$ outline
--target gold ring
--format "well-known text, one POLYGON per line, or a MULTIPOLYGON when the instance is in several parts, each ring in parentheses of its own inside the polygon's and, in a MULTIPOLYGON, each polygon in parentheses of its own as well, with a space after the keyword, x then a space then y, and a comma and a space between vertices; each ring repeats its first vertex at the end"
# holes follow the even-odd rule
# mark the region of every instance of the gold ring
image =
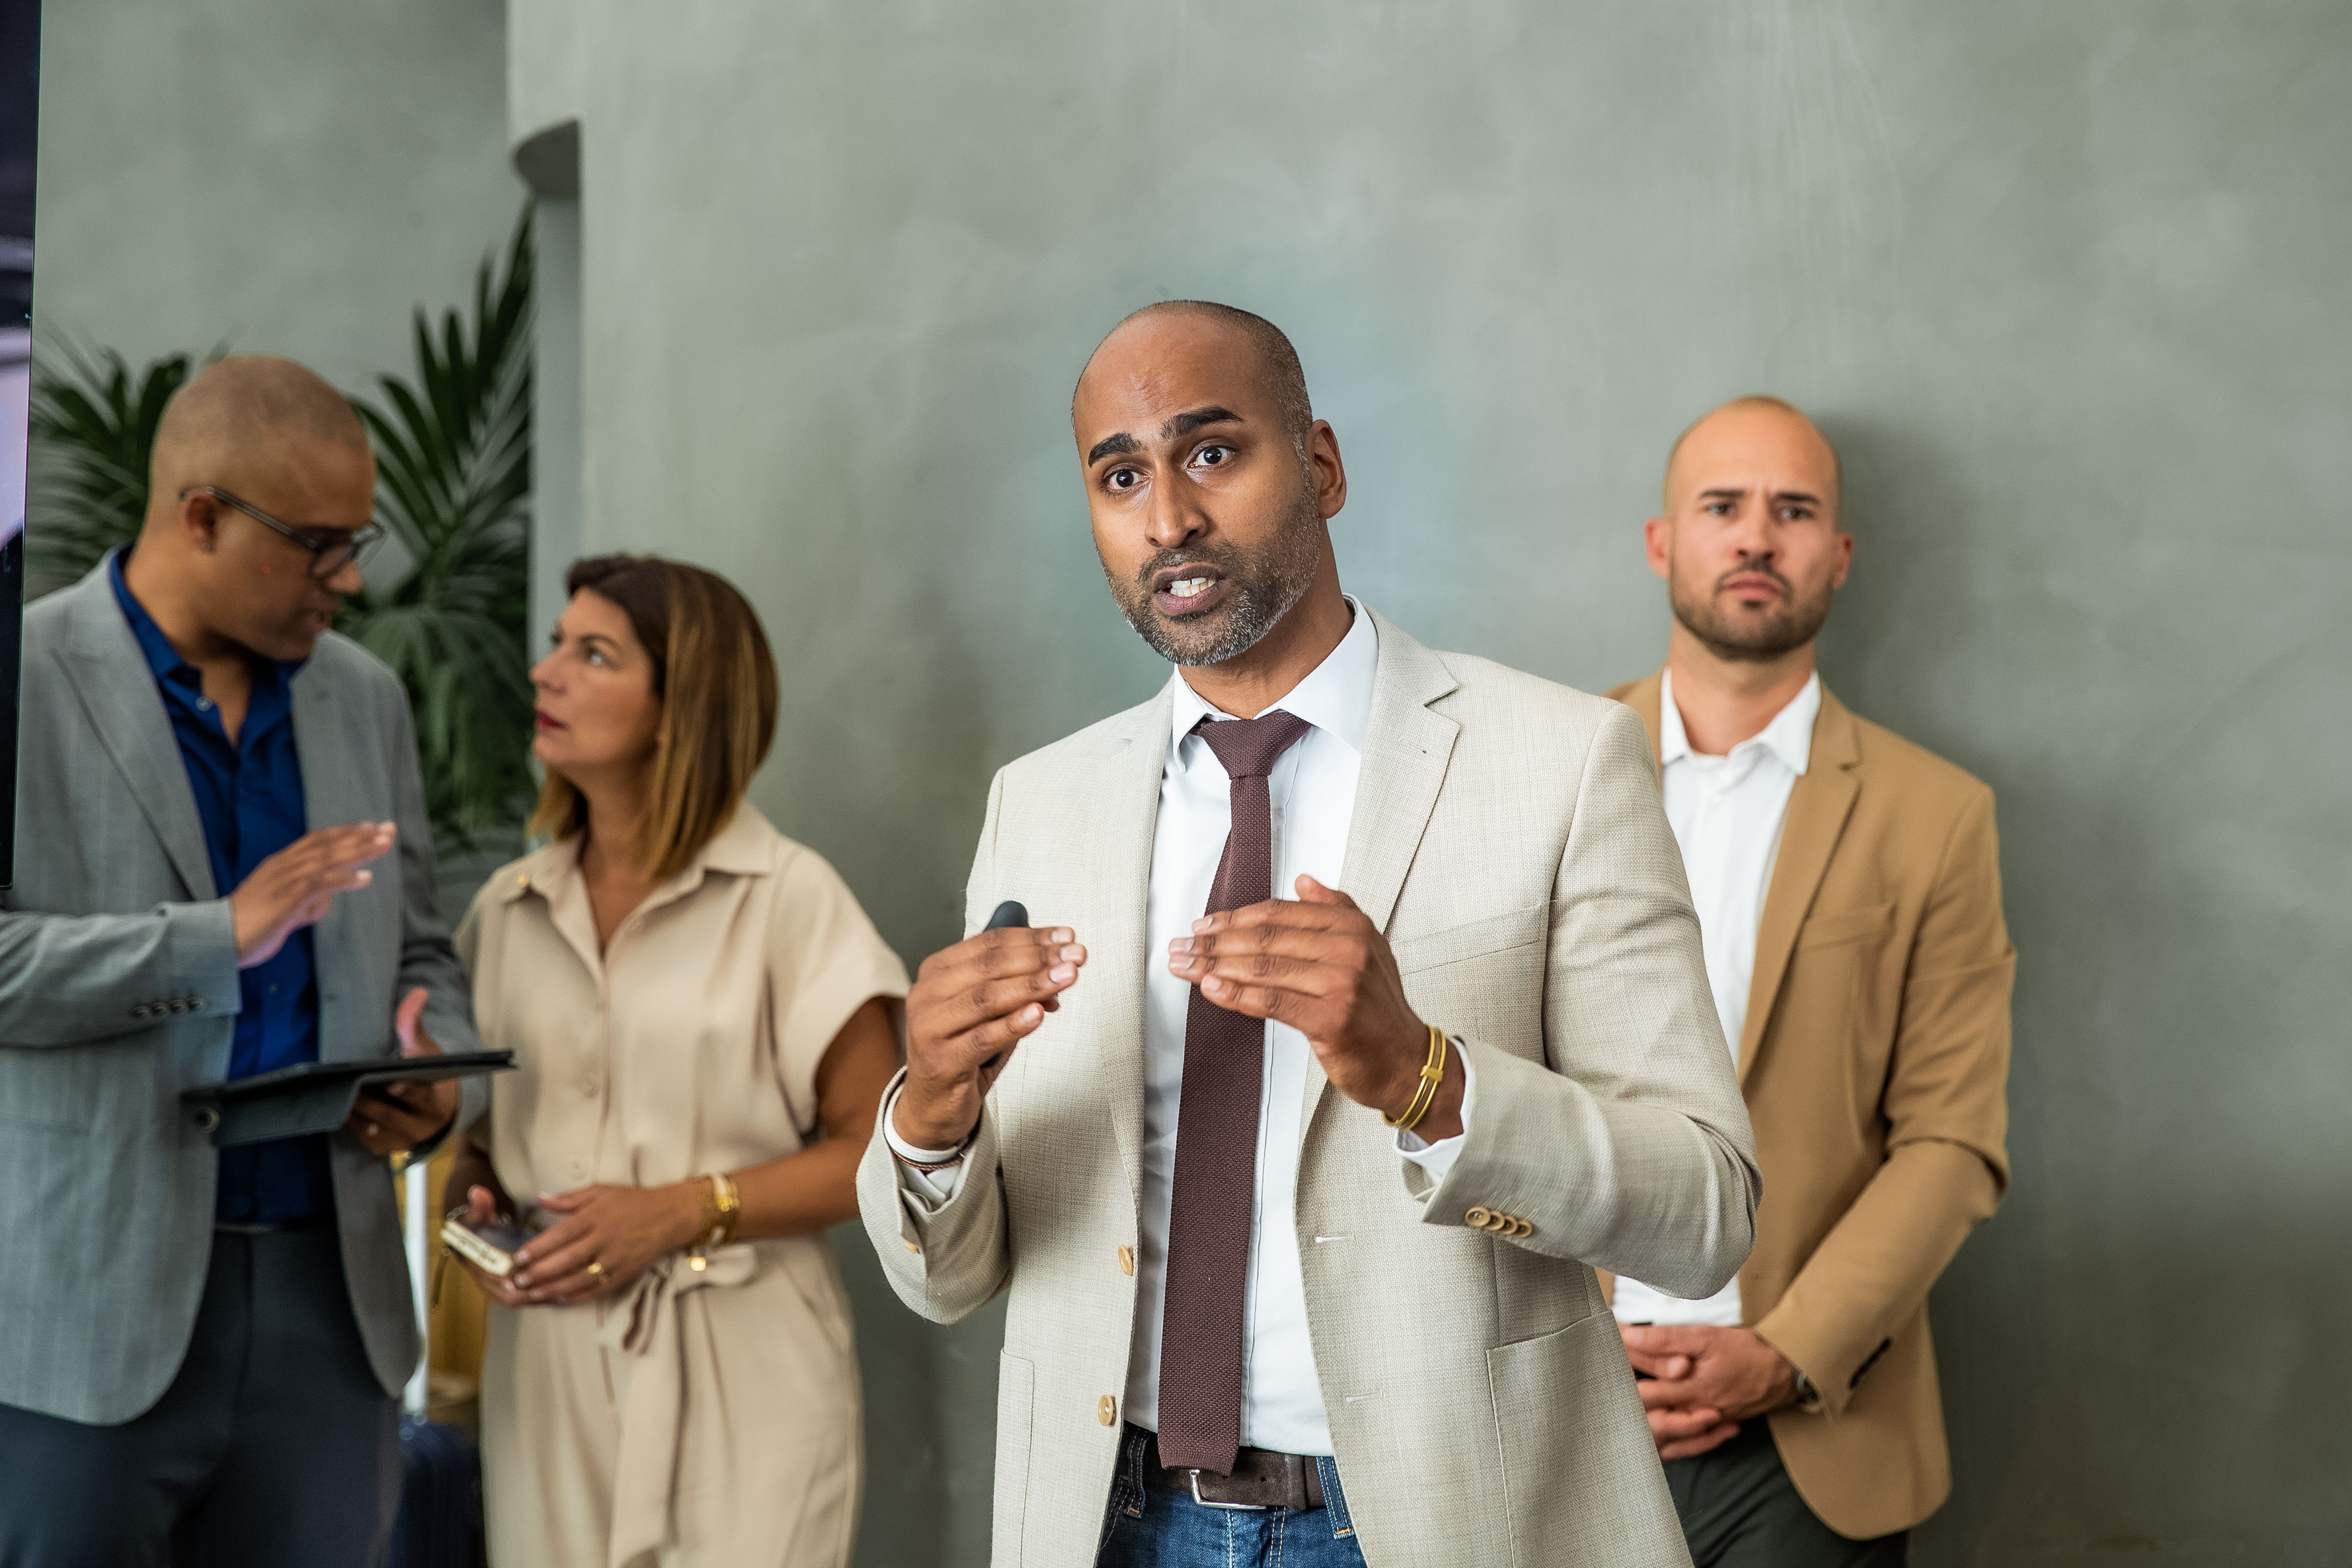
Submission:
POLYGON ((586 1272, 593 1278, 602 1278, 604 1273, 604 1269, 601 1262, 593 1260, 587 1267, 586 1272))

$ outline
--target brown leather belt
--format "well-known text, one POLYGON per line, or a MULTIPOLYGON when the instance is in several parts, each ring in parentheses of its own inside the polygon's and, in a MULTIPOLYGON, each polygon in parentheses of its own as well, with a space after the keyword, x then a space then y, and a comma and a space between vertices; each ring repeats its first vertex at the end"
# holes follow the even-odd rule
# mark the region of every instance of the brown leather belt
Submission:
POLYGON ((1149 1489, 1189 1495, 1203 1506, 1232 1509, 1309 1510, 1323 1508, 1325 1500, 1317 1458, 1244 1447, 1237 1454, 1233 1471, 1226 1474, 1162 1466, 1155 1436, 1146 1447, 1143 1457, 1144 1481, 1149 1489))

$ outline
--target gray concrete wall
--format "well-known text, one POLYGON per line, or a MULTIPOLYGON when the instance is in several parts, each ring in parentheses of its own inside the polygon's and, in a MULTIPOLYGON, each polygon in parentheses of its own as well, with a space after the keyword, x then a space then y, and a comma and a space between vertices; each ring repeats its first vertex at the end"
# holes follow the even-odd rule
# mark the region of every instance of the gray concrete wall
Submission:
POLYGON ((436 310, 469 298, 476 266, 509 234, 525 192, 508 166, 504 129, 504 6, 496 0, 52 0, 43 7, 36 332, 121 350, 137 364, 163 353, 215 348, 283 353, 305 362, 347 390, 370 390, 376 373, 411 369, 410 312, 420 302, 436 310))
MULTIPOLYGON (((2346 1224, 2350 836, 2342 828, 2352 568, 2339 475, 2352 395, 2343 257, 2352 251, 2352 12, 2278 5, 1830 3, 1591 5, 700 3, 516 0, 513 133, 577 113, 583 128, 584 546, 670 550, 730 573, 762 607, 784 668, 783 736, 756 796, 782 825, 833 858, 910 960, 949 939, 991 769, 1148 692, 1164 673, 1113 612, 1091 554, 1064 410, 1088 346, 1126 309, 1163 295, 1207 295, 1259 309, 1290 329, 1353 469, 1339 545, 1349 584, 1424 638, 1597 689, 1658 659, 1666 613, 1637 541, 1669 437, 1717 398, 1770 389, 1814 409, 1846 449, 1861 551, 1827 653, 1829 680, 1858 709, 1974 769, 2000 792, 2011 917, 2019 949, 2014 1198, 1937 1292, 1959 1491, 1921 1539, 1923 1564, 2345 1563, 2346 1224)), ((889 1301, 851 1237, 875 1456, 862 1562, 982 1562, 996 1322, 933 1331, 889 1301)))

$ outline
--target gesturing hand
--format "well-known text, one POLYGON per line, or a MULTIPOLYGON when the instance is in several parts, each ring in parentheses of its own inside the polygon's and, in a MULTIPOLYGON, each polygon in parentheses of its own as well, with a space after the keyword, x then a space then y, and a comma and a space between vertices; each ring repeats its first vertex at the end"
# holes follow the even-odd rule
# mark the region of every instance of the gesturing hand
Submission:
POLYGON ((518 1252, 513 1283, 526 1304, 567 1304, 620 1291, 659 1258, 691 1245, 700 1234, 701 1200, 698 1182, 648 1188, 599 1184, 540 1198, 541 1207, 566 1216, 533 1238, 518 1252))
MULTIPOLYGON (((343 1128, 373 1152, 382 1157, 408 1151, 437 1135, 454 1119, 459 1104, 459 1087, 453 1079, 398 1080, 367 1087, 343 1128)), ((394 1028, 404 1058, 443 1055, 438 1046, 421 1029, 421 1016, 429 994, 420 986, 409 991, 394 1011, 394 1028)))
POLYGON ((238 968, 252 968, 275 955, 293 932, 315 923, 327 913, 336 895, 368 886, 373 875, 362 868, 392 849, 396 832, 394 823, 362 823, 310 832, 261 862, 229 896, 238 968))
POLYGON ((982 932, 925 959, 908 998, 908 1073, 892 1114, 898 1137, 917 1148, 944 1150, 960 1146, 979 1122, 985 1095, 1006 1064, 1013 1046, 1041 1025, 1045 1013, 1058 1009, 1058 994, 1074 984, 1087 954, 1068 928, 1010 928, 982 932))
POLYGON ((1751 1330, 1703 1325, 1622 1325, 1620 1330, 1632 1364, 1643 1376, 1637 1385, 1661 1458, 1678 1458, 1706 1453, 1737 1434, 1741 1422, 1796 1402, 1794 1369, 1780 1352, 1751 1330))
MULTIPOLYGON (((1391 1116, 1402 1114, 1412 1102, 1428 1051, 1429 1032, 1405 998, 1402 977, 1385 937, 1348 895, 1303 875, 1295 883, 1301 901, 1270 900, 1195 921, 1192 935, 1171 942, 1170 971, 1199 986, 1203 995, 1228 1010, 1289 1025, 1307 1038, 1331 1083, 1350 1100, 1391 1116)), ((1432 1142, 1458 1134, 1464 1079, 1458 1054, 1449 1047, 1449 1059, 1437 1099, 1414 1131, 1432 1142)))

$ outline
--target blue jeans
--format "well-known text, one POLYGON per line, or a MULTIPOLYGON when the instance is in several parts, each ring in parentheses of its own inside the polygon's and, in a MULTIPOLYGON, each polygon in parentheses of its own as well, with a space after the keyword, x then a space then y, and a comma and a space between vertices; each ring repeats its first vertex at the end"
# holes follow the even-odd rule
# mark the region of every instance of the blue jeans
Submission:
POLYGON ((1335 1462, 1327 1457, 1317 1460, 1326 1506, 1313 1510, 1233 1510, 1202 1506, 1186 1494, 1148 1490, 1143 1484, 1143 1457, 1152 1434, 1129 1426, 1126 1431, 1120 1465, 1114 1480, 1096 1568, 1364 1568, 1335 1462))

